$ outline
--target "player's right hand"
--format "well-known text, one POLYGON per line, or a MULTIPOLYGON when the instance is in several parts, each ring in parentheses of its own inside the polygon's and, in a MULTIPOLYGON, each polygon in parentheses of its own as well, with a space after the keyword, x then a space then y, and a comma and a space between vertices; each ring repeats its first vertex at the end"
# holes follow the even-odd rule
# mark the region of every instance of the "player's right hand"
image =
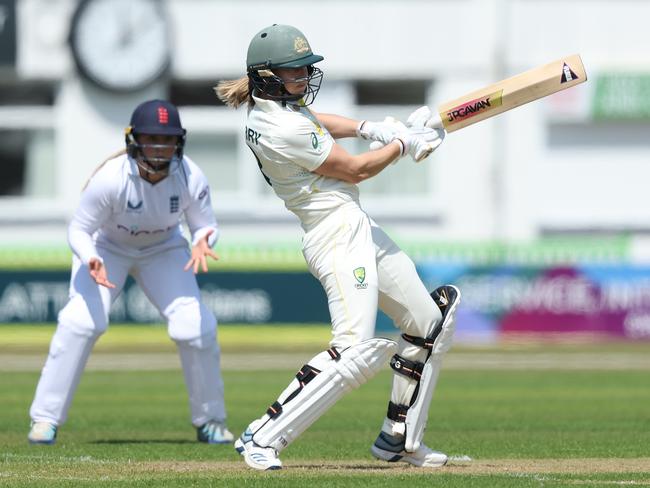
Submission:
POLYGON ((413 127, 418 128, 427 127, 435 129, 444 130, 443 124, 438 113, 433 113, 428 106, 422 106, 410 114, 407 120, 406 125, 409 127, 413 127))
POLYGON ((432 129, 425 127, 419 128, 411 127, 395 137, 402 142, 404 150, 403 149, 402 156, 409 154, 416 162, 420 162, 427 157, 444 141, 445 131, 440 129, 432 129))
POLYGON ((424 128, 429 120, 432 118, 432 112, 428 106, 422 106, 410 114, 408 118, 406 123, 407 127, 424 128))
POLYGON ((209 244, 209 236, 215 231, 211 229, 191 248, 191 256, 184 268, 184 272, 192 268, 195 275, 199 272, 199 268, 206 272, 208 271, 207 258, 208 256, 215 260, 219 260, 219 257, 212 249, 209 244))
POLYGON ((108 280, 106 268, 101 260, 93 257, 90 260, 88 264, 89 270, 89 274, 97 284, 109 288, 115 288, 115 285, 108 280))

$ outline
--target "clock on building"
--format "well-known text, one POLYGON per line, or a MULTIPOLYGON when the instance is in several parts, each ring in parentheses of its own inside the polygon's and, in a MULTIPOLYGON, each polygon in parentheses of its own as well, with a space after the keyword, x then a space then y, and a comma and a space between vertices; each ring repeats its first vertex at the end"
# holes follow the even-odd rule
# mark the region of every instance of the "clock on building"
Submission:
POLYGON ((136 91, 145 87, 166 74, 170 61, 170 38, 168 22, 160 0, 82 0, 72 17, 69 40, 74 60, 81 74, 94 83, 106 89, 121 92, 136 91))

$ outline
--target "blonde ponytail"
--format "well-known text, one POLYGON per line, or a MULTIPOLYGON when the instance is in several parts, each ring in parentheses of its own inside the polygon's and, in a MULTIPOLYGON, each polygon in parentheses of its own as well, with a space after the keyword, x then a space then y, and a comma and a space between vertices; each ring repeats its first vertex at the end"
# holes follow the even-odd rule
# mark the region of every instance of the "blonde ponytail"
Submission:
POLYGON ((250 105, 254 104, 249 91, 249 80, 248 76, 246 76, 236 80, 228 80, 220 81, 214 89, 219 99, 228 106, 233 108, 237 108, 247 102, 250 105))
POLYGON ((90 176, 83 186, 82 191, 83 192, 87 187, 90 181, 95 175, 107 162, 120 156, 126 154, 126 149, 122 149, 118 151, 109 156, 100 164, 95 168, 90 176))

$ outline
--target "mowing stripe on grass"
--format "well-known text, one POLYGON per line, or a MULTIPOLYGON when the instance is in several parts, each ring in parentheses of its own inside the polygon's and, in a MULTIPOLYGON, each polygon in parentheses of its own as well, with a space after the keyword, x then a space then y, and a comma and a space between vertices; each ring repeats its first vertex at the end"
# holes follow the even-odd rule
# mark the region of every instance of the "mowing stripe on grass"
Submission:
MULTIPOLYGON (((458 370, 541 370, 605 371, 650 370, 650 355, 638 353, 624 354, 620 353, 598 354, 591 353, 573 354, 562 353, 546 354, 527 354, 467 352, 452 352, 447 355, 443 364, 443 369, 458 370)), ((132 370, 136 371, 175 370, 180 369, 180 363, 176 352, 113 353, 107 352, 96 352, 91 355, 86 370, 107 371, 132 370)), ((296 369, 309 360, 316 351, 299 352, 238 352, 222 353, 221 362, 223 370, 242 371, 277 370, 296 369)), ((38 354, 3 353, 0 357, 0 371, 39 371, 43 366, 47 353, 44 351, 38 354)))

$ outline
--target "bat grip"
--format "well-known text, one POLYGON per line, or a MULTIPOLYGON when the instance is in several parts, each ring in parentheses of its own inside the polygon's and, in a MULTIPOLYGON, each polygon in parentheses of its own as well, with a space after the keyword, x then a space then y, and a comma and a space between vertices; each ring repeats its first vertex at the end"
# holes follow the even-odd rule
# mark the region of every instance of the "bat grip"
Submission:
POLYGON ((444 131, 444 126, 442 121, 438 112, 434 112, 436 113, 433 113, 431 118, 426 122, 425 126, 429 128, 438 129, 443 129, 444 131))

